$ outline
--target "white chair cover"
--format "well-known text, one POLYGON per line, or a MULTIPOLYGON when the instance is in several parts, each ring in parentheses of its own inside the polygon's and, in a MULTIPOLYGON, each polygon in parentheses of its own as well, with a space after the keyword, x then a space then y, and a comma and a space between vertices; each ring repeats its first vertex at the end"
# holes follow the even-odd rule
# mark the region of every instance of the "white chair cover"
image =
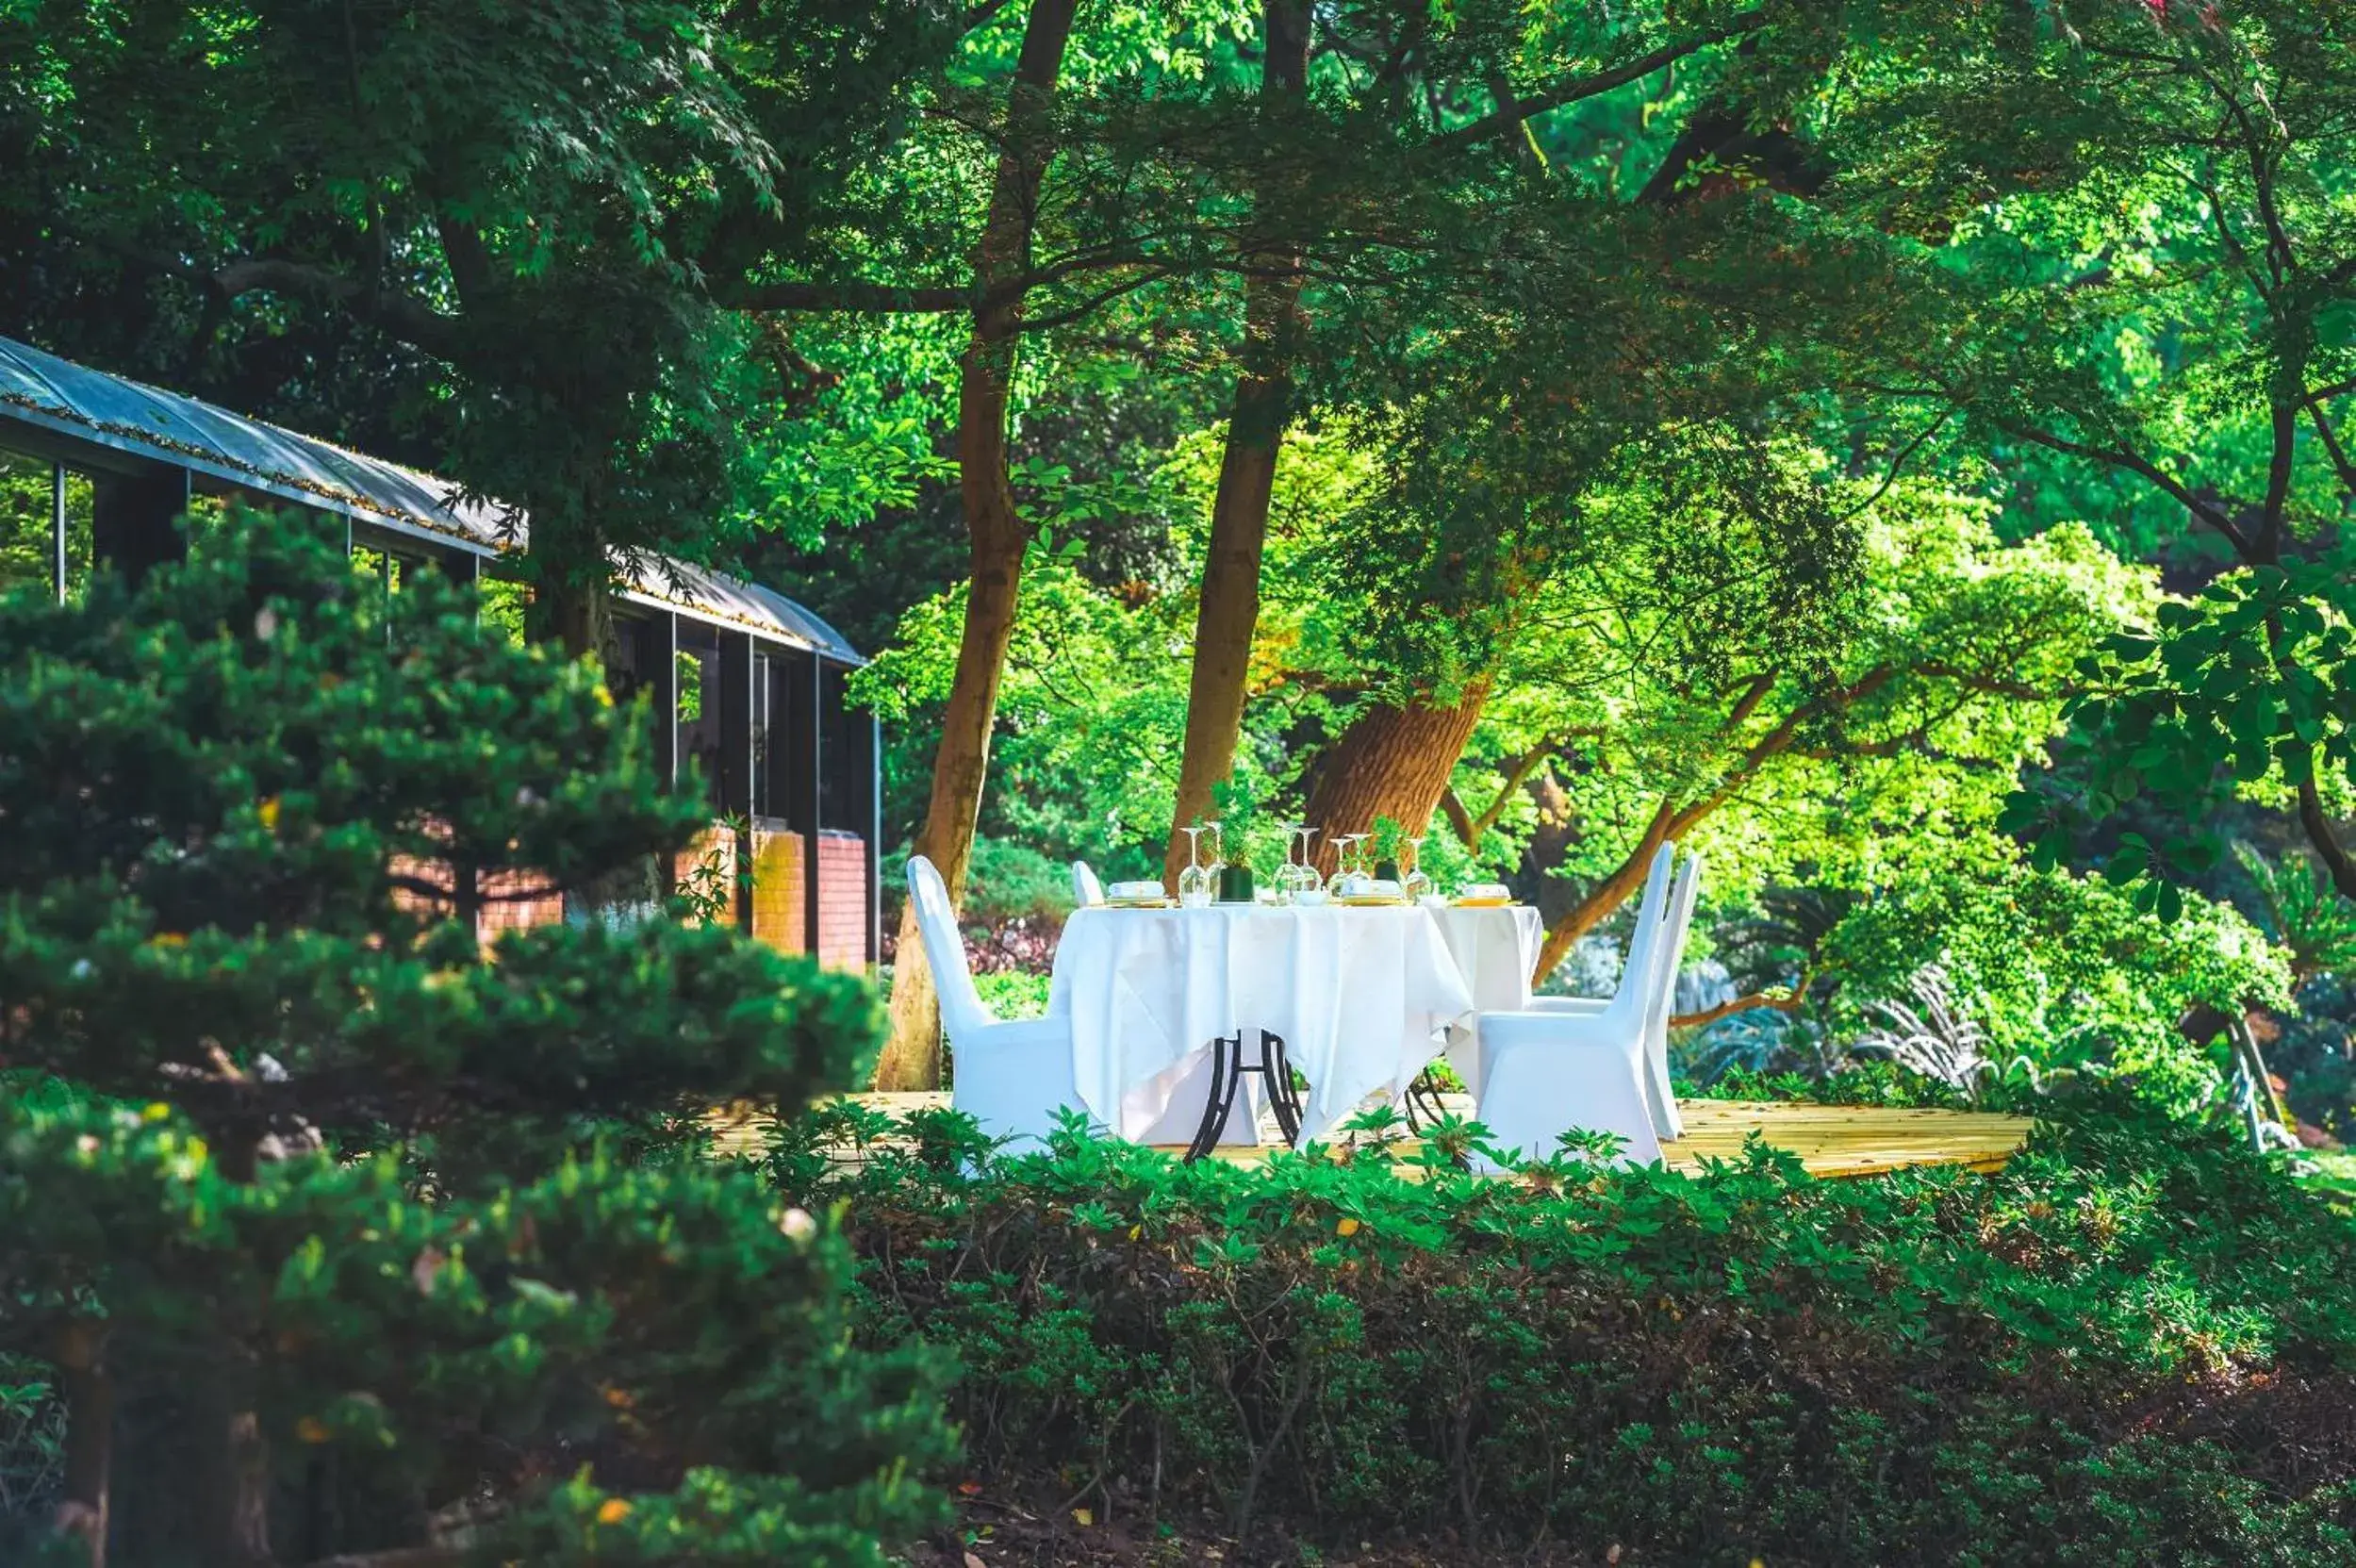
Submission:
MULTIPOLYGON (((1670 884, 1675 847, 1665 843, 1654 857, 1625 966, 1613 997, 1601 1009, 1568 999, 1536 999, 1525 1012, 1479 1014, 1476 1023, 1480 1045, 1477 1114, 1498 1147, 1537 1158, 1550 1155, 1564 1131, 1579 1128, 1617 1134, 1624 1143, 1623 1157, 1637 1163, 1656 1163, 1662 1155, 1647 1082, 1646 1029, 1656 1013, 1666 1019, 1660 968, 1667 960, 1670 884)), ((1680 889, 1689 914, 1689 887, 1680 889)))
POLYGON ((1683 1130, 1672 1084, 1667 1052, 1669 1021, 1674 1011, 1675 986, 1698 894, 1703 864, 1701 856, 1689 856, 1679 878, 1663 929, 1652 1003, 1648 1008, 1644 1030, 1647 1101, 1658 1137, 1669 1142, 1682 1137, 1683 1130))
POLYGON ((1075 903, 1079 907, 1100 906, 1107 900, 1102 883, 1085 860, 1074 860, 1070 868, 1075 903))
POLYGON ((980 999, 944 880, 927 857, 913 855, 907 864, 907 880, 915 907, 922 942, 939 999, 944 1027, 954 1045, 997 1022, 980 999))
POLYGON ((973 1116, 983 1132, 1017 1151, 1043 1145, 1063 1110, 1082 1105, 1074 1082, 1072 1037, 1068 1016, 997 1022, 981 1003, 941 876, 928 860, 913 856, 907 872, 927 957, 933 974, 951 1049, 950 1069, 953 1107, 973 1116))

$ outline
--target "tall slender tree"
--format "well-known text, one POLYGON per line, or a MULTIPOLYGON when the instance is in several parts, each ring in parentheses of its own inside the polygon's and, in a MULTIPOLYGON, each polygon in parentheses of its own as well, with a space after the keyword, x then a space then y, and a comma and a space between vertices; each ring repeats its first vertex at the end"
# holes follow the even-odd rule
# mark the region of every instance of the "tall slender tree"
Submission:
MULTIPOLYGON (((1249 256, 1244 297, 1244 335, 1211 514, 1194 631, 1187 729, 1175 794, 1174 827, 1166 854, 1165 876, 1172 886, 1183 864, 1180 829, 1210 811, 1213 786, 1229 776, 1242 726, 1253 637, 1259 616, 1261 564, 1277 468, 1293 410, 1293 366, 1301 326, 1302 257, 1294 253, 1249 256)), ((1307 0, 1267 0, 1262 10, 1262 103, 1272 128, 1297 115, 1307 97, 1312 12, 1307 0)), ((1264 179, 1252 193, 1256 211, 1281 211, 1289 194, 1275 179, 1264 179)))
MULTIPOLYGON (((1764 8, 1672 17, 1645 8, 1605 18, 1535 17, 1519 8, 1467 6, 1438 27, 1421 8, 1374 6, 1322 20, 1331 53, 1360 64, 1364 77, 1335 96, 1345 130, 1328 139, 1318 182, 1335 212, 1273 276, 1256 277, 1246 297, 1244 359, 1229 421, 1201 589, 1188 721, 1166 863, 1174 875, 1184 850, 1178 830, 1203 812, 1231 768, 1246 689, 1270 498, 1285 426, 1294 415, 1298 361, 1311 348, 1301 315, 1301 275, 1337 277, 1366 293, 1366 255, 1390 253, 1386 277, 1434 315, 1419 323, 1410 305, 1391 305, 1383 335, 1432 333, 1491 307, 1513 252, 1499 207, 1528 199, 1577 206, 1589 198, 1576 180, 1543 186, 1550 165, 1532 123, 1622 91, 1769 25, 1764 8), (1351 207, 1381 202, 1386 221, 1369 223, 1351 207)), ((1351 728, 1321 760, 1311 782, 1309 816, 1337 831, 1359 831, 1379 816, 1425 822, 1481 713, 1487 685, 1476 677, 1452 687, 1364 703, 1351 728)), ((1325 379, 1329 403, 1378 407, 1399 388, 1370 367, 1360 345, 1372 312, 1362 300, 1340 309, 1327 351, 1355 376, 1355 385, 1325 379)), ((1292 21, 1267 8, 1265 97, 1305 102, 1280 50, 1292 38, 1292 21)), ((1264 186, 1255 196, 1258 213, 1286 203, 1295 223, 1306 193, 1264 186)))
MULTIPOLYGON (((959 484, 971 558, 956 675, 944 713, 924 822, 914 838, 914 851, 932 860, 954 895, 962 892, 987 770, 990 738, 1032 528, 1018 508, 1008 470, 1008 402, 1023 316, 1041 189, 1052 158, 1056 87, 1073 26, 1077 0, 1033 0, 1007 103, 1003 138, 987 218, 975 258, 972 334, 960 365, 957 432, 959 484)), ((911 900, 903 911, 891 1007, 892 1030, 874 1080, 880 1088, 925 1088, 939 1083, 936 998, 914 927, 915 906, 911 900)))
POLYGON ((784 1560, 881 1565, 878 1526, 898 1534, 931 1511, 907 1471, 944 1459, 950 1444, 915 1362, 851 1349, 842 1289, 848 1256, 756 1180, 697 1153, 700 1109, 736 1098, 793 1107, 847 1077, 879 1023, 865 985, 672 907, 629 927, 553 924, 485 941, 476 917, 486 897, 540 897, 683 849, 708 812, 658 764, 642 716, 616 706, 591 670, 480 624, 472 596, 428 573, 387 596, 299 519, 231 517, 189 563, 150 573, 135 591, 105 575, 70 609, 37 587, 0 598, 0 664, 13 694, 1 732, 1 802, 11 824, 0 858, 0 1349, 54 1358, 66 1374, 69 1507, 59 1520, 79 1560, 256 1565, 387 1549, 386 1562, 784 1560), (476 1539, 451 1539, 453 1508, 476 1539))

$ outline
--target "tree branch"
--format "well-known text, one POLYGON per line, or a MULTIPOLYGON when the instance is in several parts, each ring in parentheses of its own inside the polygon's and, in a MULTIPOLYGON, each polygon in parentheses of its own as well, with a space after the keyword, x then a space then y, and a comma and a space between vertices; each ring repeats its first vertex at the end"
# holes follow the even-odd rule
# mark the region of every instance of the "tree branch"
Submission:
POLYGON ((232 300, 247 292, 262 290, 305 297, 343 308, 354 316, 443 359, 456 359, 469 343, 464 318, 441 312, 416 296, 372 290, 361 281, 324 267, 277 258, 251 258, 230 264, 208 275, 211 286, 232 300))
POLYGON ((2123 448, 2103 449, 2068 439, 2028 426, 2005 425, 2007 432, 2052 450, 2121 468, 2144 477, 2178 502, 2201 521, 2224 536, 2243 558, 2248 559, 2254 545, 2232 519, 2213 504, 2199 498, 2192 491, 2147 459, 2123 448))
POLYGON ((1439 804, 1442 813, 1460 840, 1469 849, 1476 846, 1479 836, 1471 815, 1451 784, 1443 787, 1439 804))
POLYGON ((2343 898, 2356 899, 2356 866, 2340 841, 2321 801, 2312 770, 2298 787, 2298 815, 2307 837, 2323 862, 2336 890, 2343 898))
POLYGON ((977 301, 972 289, 939 286, 900 286, 856 282, 827 283, 781 282, 745 285, 718 292, 718 302, 729 308, 761 311, 849 312, 866 314, 961 312, 971 308, 977 301))
MULTIPOLYGON (((1796 705, 1771 731, 1750 746, 1710 793, 1679 806, 1673 797, 1663 798, 1637 848, 1615 871, 1550 927, 1533 982, 1543 978, 1579 937, 1617 908, 1640 880, 1642 866, 1663 842, 1674 839, 1726 802, 1772 759, 1788 751, 1808 718, 1846 708, 1884 686, 1900 672, 1891 666, 1877 666, 1842 689, 1796 705)), ((1755 675, 1721 727, 1721 734, 1731 735, 1754 714, 1775 682, 1772 671, 1755 675)))
POLYGON ((1838 520, 1846 522, 1861 515, 1877 503, 1894 486, 1908 461, 1946 425, 1956 411, 1952 406, 1941 411, 1935 420, 1914 437, 1894 456, 1886 474, 1877 488, 1864 501, 1838 520))
POLYGON ((2054 701, 2066 695, 1999 676, 1968 670, 1935 661, 1917 666, 1913 673, 1927 678, 1952 680, 1975 692, 2014 698, 2022 701, 2054 701))
POLYGON ((1561 739, 1550 735, 1519 754, 1505 759, 1507 774, 1488 807, 1476 816, 1470 813, 1452 786, 1444 788, 1442 804, 1452 825, 1468 848, 1476 847, 1480 837, 1495 827, 1515 794, 1527 783, 1531 775, 1560 747, 1561 739))
POLYGON ((2331 424, 2318 398, 2311 396, 2306 404, 2309 414, 2328 456, 2344 489, 2356 493, 2356 463, 2352 463, 2331 424))
POLYGON ((1747 994, 1697 1012, 1672 1015, 1669 1025, 1673 1028, 1699 1028, 1745 1012, 1770 1009, 1793 1016, 1804 1007, 1810 979, 1804 973, 1797 985, 1787 991, 1764 991, 1747 994))
POLYGON ((1776 677, 1773 671, 1763 671, 1750 677, 1743 694, 1737 701, 1721 726, 1721 734, 1731 734, 1752 717, 1772 688, 1776 677))
POLYGON ((1035 332, 1047 330, 1079 321, 1112 300, 1167 278, 1173 274, 1165 269, 1148 269, 1145 272, 1102 290, 1062 311, 1027 320, 1024 324, 1026 331, 1035 332))
POLYGON ((1648 75, 1693 53, 1763 27, 1767 19, 1764 12, 1755 11, 1740 16, 1722 29, 1663 47, 1623 65, 1565 83, 1528 97, 1510 99, 1491 114, 1436 138, 1433 144, 1444 147, 1478 141, 1552 109, 1604 93, 1648 75))

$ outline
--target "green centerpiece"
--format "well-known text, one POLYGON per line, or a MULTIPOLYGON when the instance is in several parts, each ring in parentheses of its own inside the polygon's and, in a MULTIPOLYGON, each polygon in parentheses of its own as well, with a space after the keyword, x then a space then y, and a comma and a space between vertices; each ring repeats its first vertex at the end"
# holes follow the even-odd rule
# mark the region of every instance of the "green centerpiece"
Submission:
POLYGON ((1254 902, 1256 887, 1254 873, 1248 865, 1231 864, 1220 867, 1217 897, 1221 903, 1247 903, 1254 902))

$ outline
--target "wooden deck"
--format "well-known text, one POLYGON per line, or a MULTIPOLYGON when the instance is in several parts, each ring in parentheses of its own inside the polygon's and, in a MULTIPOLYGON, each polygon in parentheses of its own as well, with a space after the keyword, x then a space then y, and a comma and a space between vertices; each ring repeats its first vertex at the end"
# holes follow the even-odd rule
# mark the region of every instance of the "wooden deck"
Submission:
MULTIPOLYGON (((1981 1171, 1997 1170, 2021 1147, 2034 1124, 2029 1118, 1990 1113, 1831 1106, 1777 1102, 1689 1099, 1679 1102, 1687 1135, 1667 1148, 1669 1167, 1693 1171, 1707 1158, 1738 1158, 1746 1138, 1755 1131, 1771 1146, 1798 1154, 1808 1172, 1821 1177, 1863 1176, 1919 1165, 1959 1165, 1981 1171)), ((871 1093, 853 1098, 896 1114, 948 1102, 943 1093, 871 1093)), ((757 1148, 760 1133, 757 1122, 740 1115, 715 1119, 723 1147, 757 1148)), ((1230 1147, 1221 1149, 1220 1158, 1248 1162, 1266 1157, 1264 1149, 1230 1147)), ((1450 1096, 1448 1109, 1469 1115, 1470 1098, 1450 1096)), ((1272 1123, 1261 1134, 1271 1147, 1277 1144, 1272 1123)))

